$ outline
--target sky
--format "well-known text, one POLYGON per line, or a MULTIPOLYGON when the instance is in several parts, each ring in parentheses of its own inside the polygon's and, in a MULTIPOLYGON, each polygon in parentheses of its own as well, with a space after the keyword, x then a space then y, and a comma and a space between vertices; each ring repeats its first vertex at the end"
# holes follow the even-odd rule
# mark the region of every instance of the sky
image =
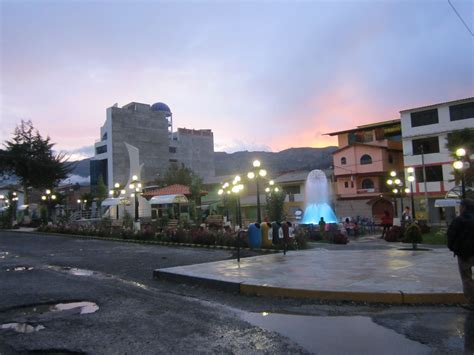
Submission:
POLYGON ((363 124, 399 118, 400 110, 474 96, 474 35, 474 0, 450 0, 466 24, 467 29, 446 0, 414 1, 367 0, 323 1, 197 1, 87 1, 71 0, 52 1, 0 0, 0 143, 10 138, 15 127, 22 120, 32 120, 42 135, 49 135, 57 150, 66 151, 74 159, 91 155, 105 118, 105 109, 116 103, 122 106, 132 101, 146 103, 165 102, 171 108, 175 127, 214 130, 215 151, 261 150, 278 151, 293 147, 321 147, 338 144, 335 138, 323 134, 351 128, 363 124))

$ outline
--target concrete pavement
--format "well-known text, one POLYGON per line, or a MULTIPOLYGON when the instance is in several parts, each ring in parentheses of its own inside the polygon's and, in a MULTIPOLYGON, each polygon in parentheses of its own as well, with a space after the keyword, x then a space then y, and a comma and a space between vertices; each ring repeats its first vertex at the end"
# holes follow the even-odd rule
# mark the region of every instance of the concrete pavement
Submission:
POLYGON ((398 250, 412 245, 385 242, 374 237, 366 237, 345 246, 325 246, 303 251, 289 251, 286 256, 282 254, 265 255, 242 259, 239 264, 235 259, 202 264, 159 269, 154 271, 155 278, 167 279, 208 285, 235 291, 245 294, 292 297, 388 303, 440 303, 444 304, 465 303, 456 260, 447 248, 438 246, 426 251, 418 251, 398 250))

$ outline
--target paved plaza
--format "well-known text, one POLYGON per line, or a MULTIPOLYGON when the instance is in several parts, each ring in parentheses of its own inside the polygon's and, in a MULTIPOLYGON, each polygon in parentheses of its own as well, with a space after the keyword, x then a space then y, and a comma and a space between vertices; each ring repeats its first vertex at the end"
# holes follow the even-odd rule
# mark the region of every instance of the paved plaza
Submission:
POLYGON ((351 250, 346 246, 323 246, 315 249, 260 256, 242 259, 239 264, 236 260, 228 260, 155 270, 155 277, 207 283, 215 283, 224 287, 238 289, 240 293, 266 295, 393 303, 465 303, 457 267, 457 261, 447 248, 434 247, 429 250, 420 251, 400 250, 412 245, 391 244, 368 237, 354 243, 351 250))

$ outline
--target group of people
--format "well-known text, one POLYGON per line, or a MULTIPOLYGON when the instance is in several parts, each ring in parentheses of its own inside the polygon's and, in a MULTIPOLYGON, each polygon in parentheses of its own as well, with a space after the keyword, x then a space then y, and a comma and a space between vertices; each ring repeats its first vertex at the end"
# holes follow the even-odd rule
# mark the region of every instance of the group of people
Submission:
MULTIPOLYGON (((381 218, 382 234, 380 238, 383 239, 393 225, 393 218, 387 210, 385 210, 384 213, 381 218)), ((410 207, 406 206, 402 214, 401 221, 401 227, 405 227, 411 224, 413 221, 412 215, 410 207)))

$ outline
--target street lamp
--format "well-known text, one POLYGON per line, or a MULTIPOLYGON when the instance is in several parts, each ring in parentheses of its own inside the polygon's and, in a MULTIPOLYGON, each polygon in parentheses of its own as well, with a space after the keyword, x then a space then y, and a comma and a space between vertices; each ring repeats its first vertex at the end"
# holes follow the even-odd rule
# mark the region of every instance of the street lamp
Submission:
POLYGON ((232 187, 230 191, 237 196, 237 223, 240 230, 242 227, 242 218, 241 213, 240 196, 240 192, 244 189, 244 185, 240 184, 241 178, 237 175, 234 179, 232 183, 232 187))
POLYGON ((44 201, 45 202, 47 206, 48 216, 48 221, 52 220, 51 219, 51 205, 57 198, 57 197, 50 189, 46 189, 45 193, 46 194, 41 196, 42 201, 44 201))
POLYGON ((465 182, 465 170, 469 168, 470 164, 468 156, 466 159, 466 150, 463 148, 458 148, 455 153, 458 159, 458 160, 454 161, 453 164, 454 169, 460 172, 461 176, 461 183, 462 199, 466 199, 465 182))
POLYGON ((142 185, 140 181, 139 182, 138 177, 137 175, 133 175, 131 184, 129 185, 129 189, 133 192, 129 195, 134 198, 135 216, 134 221, 135 219, 135 224, 134 226, 136 230, 140 229, 139 222, 140 222, 139 217, 139 205, 138 196, 142 191, 142 185))
POLYGON ((267 171, 264 169, 259 169, 261 165, 261 163, 259 160, 255 160, 253 163, 254 170, 249 172, 248 171, 247 177, 251 180, 255 178, 256 182, 257 192, 257 222, 261 224, 261 213, 260 196, 259 183, 259 179, 260 177, 264 177, 267 175, 267 171))
POLYGON ((408 167, 407 170, 408 175, 407 179, 410 184, 411 198, 412 216, 412 220, 415 221, 416 217, 414 199, 414 194, 413 183, 415 180, 415 169, 412 167, 408 167))
POLYGON ((386 181, 387 185, 388 185, 392 188, 392 192, 394 193, 395 216, 399 217, 398 216, 398 210, 396 198, 397 194, 399 193, 401 210, 403 211, 403 200, 402 193, 405 192, 406 194, 407 189, 404 188, 404 184, 402 180, 397 177, 397 172, 391 170, 390 174, 391 178, 386 181))
MULTIPOLYGON (((114 185, 114 188, 110 189, 109 192, 110 197, 115 198, 119 198, 120 194, 124 194, 126 193, 125 190, 122 189, 120 183, 116 182, 114 185)), ((119 202, 116 206, 116 218, 118 221, 119 217, 119 202)), ((119 201, 120 203, 120 200, 119 201)))

